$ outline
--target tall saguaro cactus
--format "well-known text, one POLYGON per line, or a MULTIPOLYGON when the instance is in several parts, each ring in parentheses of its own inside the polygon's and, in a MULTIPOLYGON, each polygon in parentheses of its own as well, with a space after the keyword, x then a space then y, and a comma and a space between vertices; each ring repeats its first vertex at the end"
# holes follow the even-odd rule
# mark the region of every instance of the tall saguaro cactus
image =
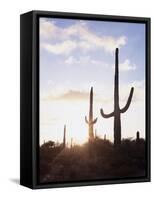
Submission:
POLYGON ((85 121, 89 126, 89 141, 93 141, 94 139, 93 125, 97 122, 97 118, 93 119, 93 87, 91 87, 90 94, 90 100, 89 115, 89 121, 85 115, 85 121))
POLYGON ((64 129, 63 138, 63 148, 67 147, 66 146, 66 125, 64 125, 64 129))
POLYGON ((115 55, 115 68, 114 85, 114 110, 113 112, 109 114, 105 114, 102 108, 100 111, 102 116, 102 117, 107 118, 114 117, 114 144, 115 146, 121 144, 121 114, 126 112, 130 105, 132 98, 134 90, 134 89, 132 86, 126 105, 121 109, 120 110, 119 99, 119 59, 119 52, 118 48, 116 48, 115 55))

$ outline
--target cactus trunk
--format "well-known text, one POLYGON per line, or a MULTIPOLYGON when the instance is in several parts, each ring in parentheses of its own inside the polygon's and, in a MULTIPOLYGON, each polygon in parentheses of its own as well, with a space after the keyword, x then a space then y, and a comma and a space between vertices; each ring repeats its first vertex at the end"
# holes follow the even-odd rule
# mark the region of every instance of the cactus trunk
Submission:
POLYGON ((114 88, 114 111, 115 115, 114 120, 114 144, 116 145, 121 144, 121 118, 119 110, 120 110, 119 107, 119 66, 118 49, 116 49, 115 62, 115 71, 114 88))
POLYGON ((71 149, 73 146, 73 138, 71 138, 71 149))
POLYGON ((114 117, 114 145, 116 146, 121 144, 121 113, 122 113, 126 112, 130 105, 132 98, 134 90, 134 88, 132 87, 130 92, 129 97, 125 106, 121 109, 120 110, 119 101, 119 58, 118 56, 119 52, 118 48, 116 48, 115 55, 115 69, 114 86, 114 110, 113 112, 109 114, 105 114, 102 108, 100 111, 102 116, 102 117, 107 118, 114 117))
MULTIPOLYGON (((89 107, 90 105, 89 110, 89 122, 92 122, 93 118, 93 88, 91 88, 90 95, 90 103, 89 107)), ((90 123, 89 126, 89 137, 92 139, 94 139, 93 127, 93 123, 90 123)))
POLYGON ((64 125, 64 129, 63 138, 63 148, 67 147, 66 146, 66 125, 64 125))
POLYGON ((106 134, 104 134, 104 140, 106 140, 106 134))
POLYGON ((97 122, 97 118, 93 120, 93 87, 91 87, 90 94, 90 98, 89 113, 89 119, 88 121, 86 116, 85 119, 85 120, 89 127, 89 141, 93 141, 94 140, 94 136, 93 127, 96 122, 97 122))
POLYGON ((139 143, 140 139, 140 133, 141 132, 137 131, 136 136, 136 142, 139 143))

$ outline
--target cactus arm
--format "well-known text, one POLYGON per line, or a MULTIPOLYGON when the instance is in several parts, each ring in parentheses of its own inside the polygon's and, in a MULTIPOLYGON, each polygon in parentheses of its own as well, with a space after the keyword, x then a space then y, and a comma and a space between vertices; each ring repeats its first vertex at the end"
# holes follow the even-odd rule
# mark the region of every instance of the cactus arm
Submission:
POLYGON ((95 124, 97 122, 97 118, 93 120, 92 123, 93 124, 95 124))
POLYGON ((100 109, 100 114, 101 112, 102 117, 107 118, 113 117, 114 116, 114 112, 113 112, 109 114, 105 114, 103 110, 104 109, 100 109))
POLYGON ((85 121, 88 125, 89 123, 86 116, 85 117, 85 121))
POLYGON ((130 105, 132 98, 134 90, 134 88, 132 86, 129 97, 125 106, 121 109, 120 110, 121 114, 122 113, 126 112, 130 105))

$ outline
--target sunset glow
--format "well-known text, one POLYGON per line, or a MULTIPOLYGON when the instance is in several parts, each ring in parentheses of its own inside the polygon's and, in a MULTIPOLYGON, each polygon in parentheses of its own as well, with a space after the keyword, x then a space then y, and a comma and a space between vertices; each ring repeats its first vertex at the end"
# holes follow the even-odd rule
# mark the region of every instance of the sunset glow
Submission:
POLYGON ((88 21, 61 19, 41 18, 40 21, 40 144, 44 141, 52 140, 56 142, 62 142, 64 124, 66 124, 66 133, 68 146, 73 138, 73 144, 82 144, 88 141, 88 127, 85 121, 85 115, 88 115, 89 109, 89 93, 92 86, 94 91, 94 103, 93 107, 94 113, 94 117, 98 117, 98 120, 94 127, 98 136, 103 138, 105 133, 108 140, 113 141, 113 118, 105 119, 100 115, 100 107, 107 113, 113 112, 113 98, 114 64, 115 60, 114 53, 116 47, 120 48, 119 62, 120 74, 120 104, 122 108, 125 104, 128 97, 131 86, 135 88, 131 105, 127 112, 121 115, 122 125, 122 138, 134 138, 139 130, 141 137, 145 138, 145 49, 144 45, 145 35, 145 28, 143 24, 110 22, 88 21), (128 30, 133 30, 132 32, 128 30))

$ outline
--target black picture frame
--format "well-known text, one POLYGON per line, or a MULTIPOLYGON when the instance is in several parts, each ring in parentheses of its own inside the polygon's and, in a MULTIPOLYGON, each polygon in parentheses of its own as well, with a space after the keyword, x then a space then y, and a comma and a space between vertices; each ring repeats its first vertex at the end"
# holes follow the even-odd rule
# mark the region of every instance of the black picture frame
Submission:
POLYGON ((70 13, 59 12, 41 11, 32 11, 21 15, 20 18, 20 184, 33 189, 61 187, 78 186, 110 184, 124 183, 149 182, 150 180, 150 132, 151 110, 151 103, 150 99, 151 93, 151 86, 150 79, 151 74, 150 69, 150 57, 151 53, 150 46, 150 27, 151 23, 150 18, 139 17, 117 16, 104 15, 92 14, 70 13), (39 157, 39 89, 39 25, 38 21, 39 17, 48 17, 57 18, 74 19, 106 21, 121 22, 144 23, 146 26, 146 56, 145 54, 146 60, 146 119, 146 175, 147 176, 138 178, 128 178, 120 179, 104 180, 84 181, 51 183, 41 184, 38 179, 39 157))

